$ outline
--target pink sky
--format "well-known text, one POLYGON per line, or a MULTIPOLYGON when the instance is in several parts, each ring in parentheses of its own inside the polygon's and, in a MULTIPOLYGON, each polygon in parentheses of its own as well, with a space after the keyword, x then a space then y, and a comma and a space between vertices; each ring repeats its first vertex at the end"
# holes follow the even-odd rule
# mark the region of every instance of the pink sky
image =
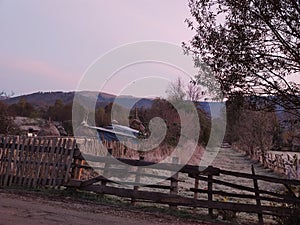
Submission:
MULTIPOLYGON (((189 30, 184 22, 185 18, 190 17, 186 0, 114 0, 110 1, 100 0, 23 0, 0 0, 0 28, 1 32, 0 41, 0 74, 2 81, 1 91, 9 92, 14 91, 16 95, 41 91, 61 90, 66 91, 75 90, 84 72, 95 59, 114 48, 127 43, 145 40, 154 40, 170 42, 180 46, 182 41, 187 41, 192 38, 193 33, 189 30)), ((111 93, 116 92, 112 86, 111 93)))

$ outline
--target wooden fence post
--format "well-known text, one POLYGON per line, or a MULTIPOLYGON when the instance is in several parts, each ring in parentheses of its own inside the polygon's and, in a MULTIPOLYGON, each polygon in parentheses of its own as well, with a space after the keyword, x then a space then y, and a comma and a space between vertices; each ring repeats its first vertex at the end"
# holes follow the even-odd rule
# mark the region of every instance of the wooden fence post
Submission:
MULTIPOLYGON (((257 206, 260 210, 260 214, 259 212, 258 215, 259 224, 262 225, 264 224, 263 219, 263 215, 261 211, 261 202, 259 194, 259 190, 258 183, 256 178, 253 178, 254 187, 255 191, 255 194, 257 206)), ((251 171, 252 169, 252 174, 255 175, 254 167, 252 164, 251 171)))
MULTIPOLYGON (((172 176, 171 176, 170 193, 170 194, 175 195, 179 194, 178 193, 178 172, 177 172, 172 176)), ((172 160, 172 164, 176 165, 180 162, 179 161, 178 157, 173 157, 172 160)), ((170 209, 177 209, 177 205, 173 204, 171 204, 169 205, 170 209)))
MULTIPOLYGON (((108 171, 110 166, 109 163, 105 162, 103 173, 103 177, 106 178, 107 178, 107 177, 109 173, 109 171, 108 171)), ((107 157, 111 157, 112 155, 112 148, 107 148, 107 157)), ((107 183, 107 181, 101 181, 101 185, 105 186, 107 183)))
MULTIPOLYGON (((75 160, 74 158, 74 164, 76 165, 72 171, 71 174, 71 179, 75 179, 79 180, 81 176, 82 168, 78 168, 77 165, 81 166, 82 164, 83 166, 83 159, 76 158, 75 160)), ((75 148, 79 149, 76 143, 75 148)), ((80 158, 82 158, 82 156, 80 153, 80 158)), ((86 146, 85 144, 84 146, 86 146)))
MULTIPOLYGON (((199 181, 196 177, 195 180, 194 186, 195 190, 197 190, 199 187, 199 181)), ((198 199, 198 192, 197 191, 194 191, 194 197, 193 195, 194 199, 198 199)), ((198 208, 194 207, 193 210, 194 213, 196 213, 196 209, 198 208)))
MULTIPOLYGON (((138 191, 139 190, 140 176, 141 171, 142 173, 142 168, 139 166, 137 169, 135 179, 135 183, 139 185, 134 185, 133 189, 134 191, 138 191)), ((131 198, 131 204, 134 205, 136 204, 136 202, 135 198, 131 198)), ((144 161, 144 156, 140 156, 139 159, 140 161, 144 161)))
POLYGON ((296 161, 295 165, 296 164, 295 172, 296 170, 296 179, 299 179, 300 177, 300 165, 299 161, 300 161, 297 157, 296 161))
MULTIPOLYGON (((213 200, 213 176, 214 175, 210 174, 208 176, 208 201, 210 204, 213 200)), ((208 208, 208 212, 210 217, 213 218, 213 208, 208 208)))
POLYGON ((7 138, 3 137, 1 137, 1 145, 2 145, 0 149, 0 186, 3 186, 4 175, 5 168, 4 164, 5 166, 5 158, 6 146, 7 138))

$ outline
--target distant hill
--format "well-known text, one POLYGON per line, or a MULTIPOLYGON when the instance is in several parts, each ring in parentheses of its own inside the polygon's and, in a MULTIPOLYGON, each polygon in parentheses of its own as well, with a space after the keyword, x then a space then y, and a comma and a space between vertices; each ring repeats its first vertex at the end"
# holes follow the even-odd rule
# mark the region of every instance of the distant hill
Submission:
MULTIPOLYGON (((142 108, 142 107, 146 109, 151 107, 153 103, 153 99, 147 98, 139 98, 131 96, 126 95, 122 96, 116 96, 112 94, 105 93, 101 93, 89 91, 82 91, 78 94, 82 94, 84 99, 88 102, 90 97, 92 98, 93 96, 98 95, 96 107, 104 107, 110 103, 114 102, 126 108, 130 108, 135 107, 142 108)), ((56 100, 59 99, 64 103, 62 104, 68 104, 72 103, 76 92, 64 92, 58 91, 56 92, 38 92, 26 95, 14 97, 4 100, 9 105, 17 103, 23 98, 25 98, 27 102, 37 108, 40 107, 48 107, 54 105, 56 100)), ((212 102, 199 102, 198 107, 205 111, 209 116, 211 112, 210 107, 216 107, 220 103, 212 102)))
POLYGON ((46 107, 54 104, 57 99, 61 99, 65 105, 72 102, 74 97, 74 92, 38 92, 36 93, 29 94, 27 95, 23 95, 15 97, 12 97, 8 99, 7 99, 3 101, 9 105, 18 103, 22 98, 25 98, 27 102, 34 106, 35 107, 41 107, 45 106, 46 107))
MULTIPOLYGON (((76 92, 37 92, 31 94, 14 97, 9 98, 4 100, 8 105, 11 105, 19 102, 23 97, 29 103, 35 107, 47 107, 53 105, 57 99, 60 99, 64 104, 68 104, 72 103, 76 92)), ((135 103, 135 106, 140 107, 148 108, 152 106, 152 99, 141 98, 141 99, 135 97, 129 96, 119 96, 116 101, 116 103, 121 105, 124 107, 128 107, 135 103)), ((86 97, 98 95, 97 103, 97 107, 104 107, 110 103, 115 101, 116 96, 111 94, 105 93, 97 93, 89 91, 82 91, 81 93, 86 97)))

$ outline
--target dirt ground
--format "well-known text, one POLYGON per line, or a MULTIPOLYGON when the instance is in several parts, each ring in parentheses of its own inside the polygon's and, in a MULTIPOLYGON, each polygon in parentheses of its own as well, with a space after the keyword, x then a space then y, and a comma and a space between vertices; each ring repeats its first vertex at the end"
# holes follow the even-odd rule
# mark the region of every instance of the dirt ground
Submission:
POLYGON ((212 223, 195 221, 187 219, 180 218, 159 212, 149 212, 132 208, 127 209, 122 207, 102 205, 84 201, 75 201, 74 199, 67 197, 64 198, 52 196, 45 196, 40 193, 38 193, 16 190, 18 191, 0 189, 0 225, 75 225, 93 225, 97 224, 110 225, 148 225, 152 224, 159 225, 171 225, 169 224, 179 225, 183 224, 188 225, 202 225, 222 224, 217 222, 212 223))

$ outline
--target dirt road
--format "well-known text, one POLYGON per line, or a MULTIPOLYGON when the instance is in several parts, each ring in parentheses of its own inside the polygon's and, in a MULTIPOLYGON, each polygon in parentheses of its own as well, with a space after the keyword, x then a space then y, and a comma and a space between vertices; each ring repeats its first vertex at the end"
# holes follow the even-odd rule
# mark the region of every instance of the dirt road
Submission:
POLYGON ((0 225, 72 225, 94 225, 98 224, 109 225, 150 225, 148 224, 165 225, 169 224, 179 225, 183 224, 188 225, 204 224, 209 225, 209 223, 195 222, 156 212, 146 212, 133 209, 127 209, 120 207, 100 205, 87 202, 77 202, 68 198, 60 199, 56 198, 52 199, 43 197, 41 194, 23 193, 19 191, 17 193, 13 193, 10 191, 0 190, 0 225))

